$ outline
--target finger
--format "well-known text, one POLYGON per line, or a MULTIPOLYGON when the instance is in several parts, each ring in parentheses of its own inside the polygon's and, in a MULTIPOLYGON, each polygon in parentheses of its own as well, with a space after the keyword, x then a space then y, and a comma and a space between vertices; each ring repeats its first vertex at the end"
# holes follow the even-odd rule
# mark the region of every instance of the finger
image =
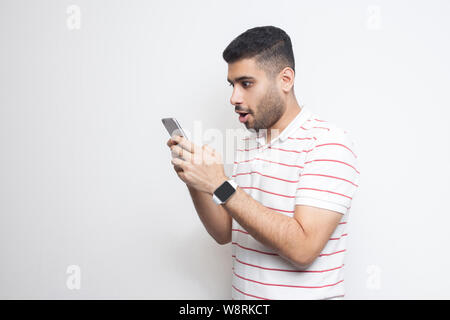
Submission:
POLYGON ((203 150, 209 155, 215 156, 214 155, 216 154, 216 150, 214 148, 207 144, 204 144, 202 147, 203 150))
POLYGON ((179 172, 183 172, 183 169, 177 165, 174 165, 174 170, 178 173, 179 172))
POLYGON ((186 177, 184 171, 178 171, 177 174, 180 179, 185 183, 187 183, 186 177))
POLYGON ((194 157, 196 161, 199 161, 203 162, 210 158, 212 153, 212 149, 209 145, 205 144, 203 146, 202 144, 200 151, 194 154, 194 157))
POLYGON ((205 151, 212 154, 214 153, 214 149, 210 146, 208 144, 204 144, 202 147, 205 151))
POLYGON ((186 166, 186 162, 184 160, 177 158, 173 158, 171 161, 172 164, 177 167, 176 169, 177 173, 179 171, 184 171, 184 170, 186 166))
POLYGON ((178 156, 187 161, 191 161, 193 157, 193 154, 177 145, 171 146, 172 156, 178 156))
POLYGON ((171 138, 167 141, 166 145, 167 143, 167 146, 172 147, 170 146, 175 145, 179 143, 177 142, 171 138))
POLYGON ((202 161, 202 163, 206 164, 210 164, 209 158, 210 160, 211 156, 211 149, 207 144, 203 144, 201 148, 201 156, 198 157, 198 161, 202 161))
POLYGON ((175 136, 171 138, 184 149, 190 152, 190 153, 194 153, 196 148, 195 144, 190 141, 184 137, 182 136, 175 136))
POLYGON ((204 161, 208 164, 222 163, 221 162, 221 156, 214 148, 207 144, 206 144, 202 146, 202 148, 204 152, 204 161))

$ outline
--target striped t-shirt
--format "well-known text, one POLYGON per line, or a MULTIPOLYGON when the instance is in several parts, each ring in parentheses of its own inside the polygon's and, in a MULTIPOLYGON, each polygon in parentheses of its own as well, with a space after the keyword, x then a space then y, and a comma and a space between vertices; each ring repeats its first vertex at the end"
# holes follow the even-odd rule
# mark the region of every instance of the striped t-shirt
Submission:
POLYGON ((335 211, 342 214, 341 221, 318 257, 307 269, 299 269, 278 255, 273 250, 254 239, 236 220, 232 219, 232 299, 318 299, 341 298, 345 295, 344 282, 344 258, 346 253, 347 223, 352 199, 358 186, 359 174, 355 146, 347 132, 331 123, 322 119, 303 106, 301 111, 281 133, 267 144, 265 135, 252 132, 238 142, 236 147, 232 178, 240 188, 275 214, 281 214, 293 217, 296 204, 307 205, 335 211))

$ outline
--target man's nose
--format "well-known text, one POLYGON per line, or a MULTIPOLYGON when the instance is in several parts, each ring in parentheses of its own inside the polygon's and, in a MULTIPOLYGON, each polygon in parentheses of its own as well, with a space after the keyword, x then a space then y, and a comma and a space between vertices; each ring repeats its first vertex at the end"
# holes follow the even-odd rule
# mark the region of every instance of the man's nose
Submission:
POLYGON ((236 88, 234 88, 230 99, 230 103, 233 105, 243 104, 243 98, 241 92, 236 88))

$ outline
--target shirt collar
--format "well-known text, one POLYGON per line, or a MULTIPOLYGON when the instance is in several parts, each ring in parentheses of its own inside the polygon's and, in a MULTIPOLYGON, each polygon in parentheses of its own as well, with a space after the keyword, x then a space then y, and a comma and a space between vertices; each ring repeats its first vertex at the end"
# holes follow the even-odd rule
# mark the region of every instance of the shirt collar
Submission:
MULTIPOLYGON (((303 106, 300 112, 277 137, 272 140, 271 143, 273 143, 278 139, 279 139, 283 142, 297 129, 310 117, 311 113, 311 111, 303 106)), ((256 141, 257 141, 259 145, 265 145, 266 143, 266 136, 267 130, 262 130, 262 133, 256 136, 256 141)))

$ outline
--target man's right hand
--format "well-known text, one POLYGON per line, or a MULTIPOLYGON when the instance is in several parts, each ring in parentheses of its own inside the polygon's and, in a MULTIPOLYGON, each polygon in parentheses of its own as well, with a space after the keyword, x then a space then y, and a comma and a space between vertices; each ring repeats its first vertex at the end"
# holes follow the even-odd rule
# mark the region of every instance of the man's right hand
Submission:
MULTIPOLYGON (((178 144, 178 142, 177 142, 171 138, 167 141, 166 145, 170 148, 173 146, 178 144)), ((178 166, 174 166, 174 170, 177 172, 184 171, 178 166)), ((177 156, 173 153, 172 154, 172 158, 177 156)))

